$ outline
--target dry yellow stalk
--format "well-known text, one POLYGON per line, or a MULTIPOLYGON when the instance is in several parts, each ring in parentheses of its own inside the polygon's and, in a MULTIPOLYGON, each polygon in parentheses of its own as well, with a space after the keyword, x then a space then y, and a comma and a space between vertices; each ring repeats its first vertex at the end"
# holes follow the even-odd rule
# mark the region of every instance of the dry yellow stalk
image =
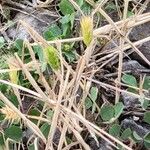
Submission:
POLYGON ((86 46, 90 46, 89 45, 91 42, 93 38, 93 21, 92 17, 88 16, 85 16, 81 18, 81 23, 80 21, 81 27, 81 33, 83 37, 83 40, 86 46))

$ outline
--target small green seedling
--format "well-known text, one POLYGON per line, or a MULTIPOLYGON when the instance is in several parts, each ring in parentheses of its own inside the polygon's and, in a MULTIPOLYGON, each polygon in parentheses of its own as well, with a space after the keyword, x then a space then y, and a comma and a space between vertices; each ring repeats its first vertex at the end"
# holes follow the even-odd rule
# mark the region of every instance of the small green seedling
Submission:
POLYGON ((96 100, 98 96, 98 88, 96 87, 92 87, 90 91, 89 97, 86 98, 85 103, 85 108, 87 109, 92 108, 92 115, 95 111, 96 109, 95 102, 96 104, 96 100))
POLYGON ((124 106, 122 102, 120 102, 114 105, 110 104, 106 104, 102 105, 100 113, 100 115, 102 119, 105 123, 110 123, 114 122, 117 118, 120 118, 118 117, 122 114, 124 107, 124 106))

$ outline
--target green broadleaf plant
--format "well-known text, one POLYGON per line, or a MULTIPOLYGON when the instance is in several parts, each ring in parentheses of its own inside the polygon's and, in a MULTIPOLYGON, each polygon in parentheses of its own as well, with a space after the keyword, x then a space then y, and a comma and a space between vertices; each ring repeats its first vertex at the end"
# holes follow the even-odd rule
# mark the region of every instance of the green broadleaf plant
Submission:
POLYGON ((136 141, 142 141, 143 139, 136 133, 138 132, 133 131, 133 135, 132 133, 133 137, 133 139, 134 137, 136 141))
POLYGON ((96 100, 98 96, 98 88, 96 87, 92 87, 90 90, 89 97, 86 98, 85 103, 85 108, 88 109, 92 107, 92 115, 95 111, 96 109, 95 102, 96 104, 96 100))
POLYGON ((115 112, 114 118, 118 118, 121 114, 123 112, 124 106, 122 102, 119 102, 114 106, 115 112))
MULTIPOLYGON (((138 90, 134 89, 134 87, 138 87, 138 84, 136 78, 133 76, 128 74, 124 74, 122 77, 122 81, 126 84, 130 86, 131 86, 133 87, 129 87, 127 90, 130 92, 138 94, 138 90)), ((149 105, 149 99, 148 101, 145 97, 145 94, 143 93, 144 94, 140 94, 140 96, 139 100, 143 109, 145 110, 149 105)), ((147 76, 144 78, 143 89, 148 90, 150 89, 150 77, 148 76, 147 76)))
POLYGON ((93 103, 90 98, 87 97, 85 100, 85 108, 88 109, 92 107, 93 103))
POLYGON ((17 142, 21 141, 23 133, 21 128, 17 126, 11 125, 13 126, 11 126, 4 131, 4 134, 6 139, 9 138, 17 142))
POLYGON ((62 30, 59 28, 60 27, 55 24, 52 25, 45 30, 43 34, 44 34, 44 38, 49 41, 49 40, 53 40, 61 38, 62 34, 62 30))
POLYGON ((137 82, 135 77, 131 75, 125 74, 122 76, 122 81, 128 85, 135 87, 137 87, 137 82))
POLYGON ((110 104, 104 104, 101 108, 101 110, 100 115, 104 122, 105 120, 105 123, 111 123, 115 121, 122 113, 124 108, 124 104, 123 106, 122 102, 120 102, 115 105, 114 106, 110 104))
POLYGON ((50 130, 50 124, 46 123, 44 123, 40 128, 41 131, 46 138, 48 137, 48 134, 50 130))
POLYGON ((131 136, 132 132, 130 128, 128 128, 124 130, 121 135, 121 139, 125 140, 129 138, 131 136))
POLYGON ((105 121, 109 121, 114 117, 115 111, 113 105, 109 104, 104 104, 101 108, 100 115, 103 120, 103 121, 107 122, 105 121))
POLYGON ((149 125, 150 123, 150 112, 148 111, 144 113, 144 119, 143 117, 144 122, 148 123, 149 125))
POLYGON ((120 136, 121 126, 118 124, 113 124, 109 129, 109 134, 110 134, 114 137, 119 137, 120 136))
POLYGON ((148 133, 144 136, 144 145, 148 150, 150 147, 150 132, 148 133))
POLYGON ((64 15, 71 14, 75 12, 75 10, 72 4, 67 0, 61 0, 60 4, 59 2, 59 7, 62 14, 64 15))
POLYGON ((90 99, 91 99, 93 103, 92 110, 92 114, 95 112, 96 108, 95 103, 98 96, 98 88, 96 87, 92 87, 90 91, 90 99))

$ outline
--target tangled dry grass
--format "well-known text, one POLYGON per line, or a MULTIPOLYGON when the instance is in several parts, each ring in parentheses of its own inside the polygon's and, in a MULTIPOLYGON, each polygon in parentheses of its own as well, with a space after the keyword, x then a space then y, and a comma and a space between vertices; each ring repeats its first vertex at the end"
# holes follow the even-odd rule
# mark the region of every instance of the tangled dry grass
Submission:
MULTIPOLYGON (((124 54, 127 49, 131 48, 150 66, 150 61, 138 50, 137 46, 146 42, 150 40, 150 37, 145 38, 138 41, 134 43, 129 40, 128 36, 132 28, 150 21, 150 13, 142 13, 149 2, 149 0, 145 1, 145 2, 134 16, 127 18, 127 12, 128 8, 129 0, 125 0, 124 3, 123 19, 118 22, 114 22, 101 7, 106 4, 108 0, 102 0, 95 8, 91 16, 92 19, 97 11, 107 20, 109 24, 99 28, 93 29, 93 38, 91 42, 84 51, 83 55, 79 57, 75 69, 72 68, 65 60, 62 56, 61 48, 63 43, 79 42, 83 40, 82 36, 74 38, 56 40, 52 41, 47 41, 35 31, 32 27, 22 20, 18 21, 28 32, 34 41, 34 43, 31 43, 27 40, 24 41, 24 46, 28 48, 32 60, 29 64, 25 64, 23 60, 17 55, 19 54, 14 54, 14 58, 16 63, 15 68, 11 69, 0 70, 1 75, 3 73, 17 71, 22 71, 23 73, 31 84, 33 86, 34 90, 29 89, 8 81, 0 80, 0 83, 10 85, 14 90, 16 89, 23 91, 27 93, 31 96, 37 100, 45 103, 40 116, 36 118, 38 121, 37 125, 33 124, 30 120, 30 118, 34 118, 34 116, 29 116, 24 114, 11 103, 7 97, 0 91, 0 99, 5 103, 8 108, 20 117, 25 125, 31 129, 34 133, 35 140, 38 136, 46 145, 46 150, 50 150, 54 149, 53 138, 57 129, 60 129, 61 134, 57 150, 69 150, 72 146, 80 144, 81 149, 91 150, 90 149, 89 145, 86 143, 81 135, 81 132, 87 130, 96 141, 98 136, 107 141, 113 148, 117 148, 117 145, 121 145, 124 149, 131 150, 132 148, 115 138, 108 134, 104 129, 97 126, 86 119, 86 111, 84 105, 85 99, 89 93, 90 88, 93 83, 98 85, 102 87, 110 89, 116 92, 115 104, 119 101, 120 93, 123 92, 136 97, 140 97, 140 95, 131 93, 121 89, 121 84, 122 66, 124 54), (40 69, 40 63, 36 60, 35 55, 31 46, 39 44, 44 48, 51 44, 55 45, 59 53, 60 60, 61 64, 61 68, 59 71, 55 71, 55 74, 51 77, 54 82, 53 85, 50 86, 40 69), (114 80, 115 86, 104 83, 93 79, 94 75, 98 72, 107 64, 117 56, 119 61, 118 70, 118 77, 115 82, 114 80), (94 50, 97 44, 97 39, 102 37, 110 40, 114 38, 112 37, 117 37, 119 43, 105 56, 96 61, 95 58, 100 53, 94 54, 94 50), (51 126, 47 140, 44 136, 40 130, 39 127, 40 122, 46 122, 52 125, 51 126), (45 90, 43 91, 31 74, 30 71, 36 69, 41 81, 41 83, 45 90), (73 142, 68 145, 66 143, 66 135, 67 131, 73 133, 76 138, 73 142), (51 121, 44 117, 44 112, 48 109, 51 109, 55 112, 51 121), (78 96, 80 96, 80 100, 81 101, 77 102, 78 91, 82 88, 82 94, 78 96), (86 72, 87 68, 90 68, 90 71, 86 72), (97 62, 99 67, 95 67, 97 64, 97 62)), ((38 1, 39 7, 45 7, 52 2, 52 0, 44 2, 38 1)), ((81 11, 77 6, 75 1, 71 0, 70 1, 78 11, 81 11)), ((87 2, 93 5, 92 0, 87 0, 87 2)), ((5 29, 1 27, 0 31, 2 32, 5 29)), ((146 99, 150 100, 149 98, 146 99)))

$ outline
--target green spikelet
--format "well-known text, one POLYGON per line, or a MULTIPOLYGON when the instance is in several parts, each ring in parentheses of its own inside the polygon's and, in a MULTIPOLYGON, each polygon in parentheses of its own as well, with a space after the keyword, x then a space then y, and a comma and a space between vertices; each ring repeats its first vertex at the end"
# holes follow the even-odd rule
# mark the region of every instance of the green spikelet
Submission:
POLYGON ((51 67, 53 70, 57 71, 60 67, 60 60, 58 56, 57 51, 54 47, 50 46, 44 49, 44 54, 46 61, 51 67))
POLYGON ((80 24, 81 26, 81 31, 83 38, 83 40, 86 46, 90 46, 89 45, 91 42, 93 38, 93 22, 91 17, 89 16, 84 16, 81 20, 80 24))
MULTIPOLYGON (((12 83, 17 84, 18 82, 18 72, 16 71, 10 71, 9 74, 10 79, 12 83)), ((10 69, 17 69, 15 66, 8 62, 8 65, 10 69)), ((8 61, 13 62, 15 59, 13 57, 8 59, 10 60, 8 61)))

